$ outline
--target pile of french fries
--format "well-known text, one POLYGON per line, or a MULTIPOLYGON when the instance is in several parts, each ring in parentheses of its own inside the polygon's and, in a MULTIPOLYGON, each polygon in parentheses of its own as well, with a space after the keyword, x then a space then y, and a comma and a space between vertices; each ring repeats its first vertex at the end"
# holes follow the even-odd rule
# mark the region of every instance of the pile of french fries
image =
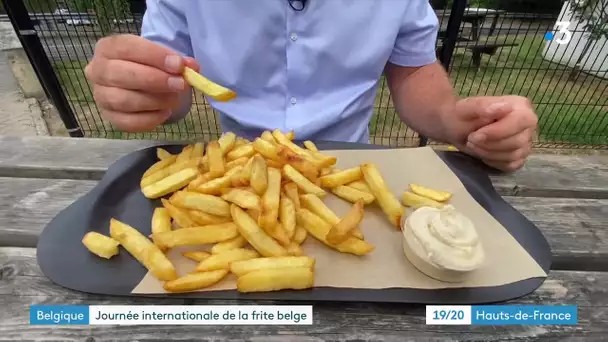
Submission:
POLYGON ((94 232, 88 233, 83 239, 84 245, 93 253, 104 258, 110 258, 118 253, 118 245, 122 246, 164 284, 164 290, 171 292, 183 292, 199 290, 217 283, 230 274, 237 276, 237 291, 244 292, 277 291, 287 289, 305 289, 314 286, 314 258, 307 256, 301 246, 309 235, 338 252, 362 256, 372 252, 374 248, 365 238, 359 227, 364 215, 365 206, 377 203, 395 229, 400 229, 404 206, 440 205, 452 195, 413 184, 402 196, 403 205, 391 191, 374 164, 366 163, 346 169, 336 169, 337 158, 319 151, 312 141, 306 141, 303 148, 293 143, 294 132, 284 133, 278 130, 267 131, 251 142, 230 132, 207 144, 197 143, 187 146, 178 154, 174 155, 161 148, 157 149, 158 161, 145 172, 140 183, 142 193, 149 199, 161 199, 162 206, 155 209, 151 222, 151 237, 147 237, 131 226, 114 219, 110 223, 110 237, 94 232), (165 253, 180 246, 201 247, 199 251, 182 252, 183 256, 198 263, 194 271, 180 276, 165 253), (329 192, 351 203, 351 209, 342 217, 337 216, 323 201, 329 192))

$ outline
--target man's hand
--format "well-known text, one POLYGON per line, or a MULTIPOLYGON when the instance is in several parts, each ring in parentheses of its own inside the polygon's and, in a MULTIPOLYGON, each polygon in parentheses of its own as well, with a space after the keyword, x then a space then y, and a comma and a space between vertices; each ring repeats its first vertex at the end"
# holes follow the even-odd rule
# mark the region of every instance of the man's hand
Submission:
POLYGON ((533 134, 537 126, 538 121, 531 102, 527 98, 518 96, 504 96, 500 97, 476 97, 468 98, 458 101, 456 105, 456 112, 452 135, 455 140, 455 146, 464 152, 478 157, 490 166, 505 171, 514 171, 522 167, 531 152, 533 134))
POLYGON ((172 114, 172 110, 178 107, 183 96, 191 96, 191 90, 182 76, 185 65, 199 72, 200 67, 193 58, 183 57, 171 50, 138 36, 132 35, 115 35, 98 40, 93 59, 85 68, 86 77, 92 82, 94 89, 93 93, 95 100, 101 109, 101 115, 122 130, 132 132, 149 131, 164 123, 172 114))

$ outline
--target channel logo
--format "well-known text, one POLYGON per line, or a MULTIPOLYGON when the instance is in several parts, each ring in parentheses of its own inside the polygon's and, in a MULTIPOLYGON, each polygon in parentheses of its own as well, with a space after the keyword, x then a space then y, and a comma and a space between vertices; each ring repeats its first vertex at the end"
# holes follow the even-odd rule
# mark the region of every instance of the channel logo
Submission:
POLYGON ((550 31, 546 32, 544 38, 547 41, 553 41, 560 45, 568 44, 572 38, 572 33, 569 29, 571 22, 556 22, 556 32, 550 31))

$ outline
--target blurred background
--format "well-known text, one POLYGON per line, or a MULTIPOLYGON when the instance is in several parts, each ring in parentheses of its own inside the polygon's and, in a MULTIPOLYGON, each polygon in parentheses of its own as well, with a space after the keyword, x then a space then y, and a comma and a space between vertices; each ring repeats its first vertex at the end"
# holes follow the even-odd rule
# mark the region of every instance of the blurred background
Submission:
MULTIPOLYGON (((539 118, 539 128, 535 141, 536 147, 602 149, 608 148, 608 0, 567 1, 555 0, 456 0, 430 1, 441 22, 441 29, 437 41, 437 53, 450 75, 456 91, 462 96, 515 94, 529 97, 535 104, 539 118)), ((17 73, 19 84, 26 96, 36 98, 42 109, 42 116, 50 134, 123 139, 152 139, 175 140, 216 138, 221 132, 215 113, 200 94, 195 94, 191 114, 180 123, 159 128, 155 131, 141 134, 128 134, 119 131, 101 117, 82 69, 92 56, 96 41, 104 36, 117 33, 139 34, 146 1, 140 0, 4 0, 0 13, 0 32, 11 67, 17 73), (15 68, 30 60, 33 68, 15 68)), ((393 146, 419 146, 421 138, 401 122, 395 112, 384 78, 382 77, 371 123, 372 143, 393 146)))

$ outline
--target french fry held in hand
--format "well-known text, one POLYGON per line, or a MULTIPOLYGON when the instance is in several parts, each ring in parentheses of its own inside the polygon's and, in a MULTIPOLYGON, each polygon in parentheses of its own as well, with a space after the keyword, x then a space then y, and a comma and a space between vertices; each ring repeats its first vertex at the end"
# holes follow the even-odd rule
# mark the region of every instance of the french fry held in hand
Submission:
POLYGON ((157 279, 167 281, 177 279, 178 275, 174 266, 159 248, 136 229, 115 219, 111 219, 110 224, 110 233, 111 237, 119 242, 128 252, 151 272, 157 279))
POLYGON ((118 246, 121 244, 118 241, 112 238, 96 232, 89 232, 83 237, 82 242, 87 249, 92 253, 102 258, 109 259, 113 256, 118 254, 119 252, 118 246))
POLYGON ((421 196, 409 191, 405 191, 402 195, 402 202, 405 206, 410 207, 417 208, 426 206, 436 208, 441 208, 445 205, 443 203, 435 201, 429 198, 421 196))
POLYGON ((390 221, 397 229, 401 229, 400 221, 404 211, 404 209, 396 197, 391 191, 382 177, 379 171, 375 165, 371 163, 365 163, 361 165, 361 170, 365 181, 374 195, 376 200, 390 221))
POLYGON ((442 191, 430 188, 415 184, 410 184, 410 188, 412 192, 416 194, 430 199, 439 202, 445 202, 451 199, 452 193, 446 191, 442 191))
POLYGON ((204 272, 197 272, 191 273, 174 280, 165 282, 163 286, 164 289, 169 292, 188 292, 197 290, 208 287, 217 283, 225 277, 230 272, 226 269, 221 269, 217 270, 204 272))
POLYGON ((210 97, 217 101, 224 102, 234 99, 237 95, 235 92, 216 83, 210 80, 194 70, 188 67, 184 68, 183 76, 187 83, 205 94, 210 97))

